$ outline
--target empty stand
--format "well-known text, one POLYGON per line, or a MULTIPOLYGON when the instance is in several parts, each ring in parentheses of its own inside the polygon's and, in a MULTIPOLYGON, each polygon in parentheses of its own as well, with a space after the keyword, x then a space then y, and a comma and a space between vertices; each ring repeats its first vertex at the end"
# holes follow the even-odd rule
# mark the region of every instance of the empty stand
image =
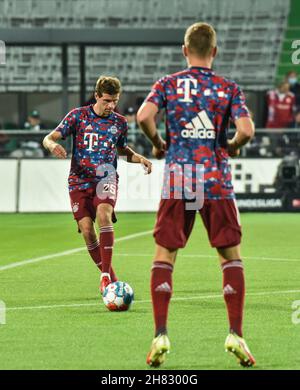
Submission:
MULTIPOLYGON (((216 71, 239 82, 244 86, 250 86, 263 89, 272 87, 275 81, 277 64, 283 40, 289 9, 289 1, 273 0, 234 0, 229 2, 217 0, 166 0, 162 1, 156 0, 42 0, 0 0, 0 19, 2 27, 9 28, 19 27, 24 29, 42 27, 51 29, 60 28, 93 28, 96 34, 100 34, 102 28, 181 28, 185 29, 189 24, 202 20, 212 23, 217 29, 219 52, 214 65, 216 71)), ((153 46, 115 46, 107 47, 95 46, 86 48, 86 69, 87 85, 92 85, 101 73, 118 75, 126 86, 147 87, 158 77, 185 67, 185 61, 181 54, 181 46, 177 47, 153 46)), ((61 47, 32 47, 7 47, 7 66, 1 69, 0 76, 1 91, 15 88, 37 90, 61 90, 61 47)), ((78 47, 69 47, 69 83, 72 90, 79 90, 79 54, 78 47)))

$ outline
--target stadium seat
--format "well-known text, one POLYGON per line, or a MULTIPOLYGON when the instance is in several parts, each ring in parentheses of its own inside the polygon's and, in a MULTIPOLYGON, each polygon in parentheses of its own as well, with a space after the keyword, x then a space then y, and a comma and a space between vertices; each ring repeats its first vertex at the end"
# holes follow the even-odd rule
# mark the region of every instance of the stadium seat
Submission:
MULTIPOLYGON (((218 33, 218 44, 220 50, 216 60, 216 70, 244 85, 252 85, 272 87, 276 76, 276 66, 286 24, 289 7, 280 0, 254 0, 250 2, 246 0, 235 0, 229 3, 217 0, 188 0, 182 1, 172 0, 172 8, 167 1, 117 0, 102 0, 101 13, 98 0, 51 0, 47 1, 27 0, 1 0, 0 5, 0 24, 7 28, 22 27, 76 28, 85 27, 92 27, 96 30, 105 27, 140 28, 173 27, 185 27, 189 24, 199 20, 211 22, 215 26, 218 33), (259 66, 264 66, 264 72, 252 71, 259 66)), ((86 48, 86 69, 87 81, 90 86, 101 73, 120 75, 131 88, 139 88, 148 86, 150 78, 152 82, 157 74, 171 73, 185 67, 180 45, 175 47, 157 46, 118 46, 104 47, 98 46, 86 48)), ((6 91, 17 79, 23 90, 52 90, 52 81, 61 79, 58 75, 61 71, 61 49, 57 47, 45 47, 41 48, 14 46, 7 52, 7 65, 0 74, 1 90, 6 91), (35 76, 30 74, 29 69, 34 69, 35 76)), ((77 84, 79 79, 79 48, 73 45, 69 49, 69 83, 77 84)))

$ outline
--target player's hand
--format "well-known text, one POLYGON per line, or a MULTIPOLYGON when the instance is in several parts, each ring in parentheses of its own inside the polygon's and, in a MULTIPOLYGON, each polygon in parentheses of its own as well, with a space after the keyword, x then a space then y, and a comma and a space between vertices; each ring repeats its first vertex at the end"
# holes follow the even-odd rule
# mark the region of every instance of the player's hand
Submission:
POLYGON ((152 150, 152 154, 155 158, 160 160, 161 159, 165 157, 166 147, 166 142, 162 140, 160 149, 154 146, 153 146, 152 150))
POLYGON ((65 159, 67 157, 67 153, 65 149, 59 144, 53 144, 49 149, 52 155, 60 159, 65 159))
POLYGON ((227 151, 229 156, 233 158, 236 157, 238 157, 240 154, 240 149, 238 148, 237 147, 233 140, 228 140, 227 143, 227 151))
POLYGON ((140 162, 142 164, 145 171, 145 174, 150 174, 152 171, 152 163, 144 157, 142 156, 141 155, 140 162))

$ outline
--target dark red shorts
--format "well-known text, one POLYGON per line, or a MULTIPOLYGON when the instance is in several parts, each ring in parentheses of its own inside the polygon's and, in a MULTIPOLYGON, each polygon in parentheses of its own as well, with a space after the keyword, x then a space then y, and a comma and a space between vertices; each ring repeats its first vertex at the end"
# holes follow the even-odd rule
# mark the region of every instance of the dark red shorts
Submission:
MULTIPOLYGON (((107 186, 107 197, 99 197, 96 192, 96 186, 89 188, 85 190, 74 190, 69 193, 70 197, 72 211, 74 216, 74 218, 77 222, 86 217, 90 217, 94 222, 96 218, 96 212, 98 204, 104 203, 111 204, 114 209, 117 199, 118 183, 113 186, 107 186)), ((114 212, 113 213, 112 219, 115 223, 117 220, 114 212)))
MULTIPOLYGON (((241 243, 241 228, 239 218, 239 214, 235 200, 231 199, 215 200, 205 199, 203 208, 199 211, 208 234, 208 237, 212 247, 221 248, 233 247, 241 243)), ((156 243, 166 248, 172 249, 183 248, 186 244, 191 233, 194 224, 196 212, 195 210, 185 210, 185 200, 162 199, 160 205, 157 216, 157 220, 154 233, 156 243)))

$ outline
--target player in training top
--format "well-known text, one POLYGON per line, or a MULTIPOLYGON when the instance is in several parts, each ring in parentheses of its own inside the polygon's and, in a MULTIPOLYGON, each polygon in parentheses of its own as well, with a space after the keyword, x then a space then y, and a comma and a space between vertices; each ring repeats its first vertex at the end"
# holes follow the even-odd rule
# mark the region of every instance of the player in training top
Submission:
MULTIPOLYGON (((217 249, 223 273, 223 291, 228 313, 230 331, 225 343, 225 348, 235 354, 242 365, 252 366, 255 361, 248 348, 242 334, 242 324, 245 287, 243 268, 240 251, 241 231, 238 211, 236 205, 227 158, 239 156, 240 148, 254 136, 254 126, 245 103, 244 95, 236 83, 218 75, 211 69, 217 50, 215 29, 207 23, 197 23, 187 28, 182 49, 188 65, 187 69, 164 77, 157 81, 138 112, 138 120, 144 132, 152 142, 154 157, 161 158, 166 154, 166 167, 178 166, 184 168, 186 164, 192 164, 194 174, 199 163, 204 165, 204 206, 198 208, 208 234, 211 245, 217 249), (155 117, 159 109, 165 109, 166 116, 167 144, 158 135, 155 123, 155 117), (230 120, 235 124, 237 130, 232 140, 226 139, 230 120)), ((167 323, 168 307, 172 292, 172 273, 178 249, 185 246, 193 227, 196 211, 188 208, 187 198, 178 199, 174 195, 176 177, 171 186, 170 199, 164 199, 168 182, 165 176, 163 193, 158 212, 154 235, 156 243, 156 249, 151 278, 151 289, 155 328, 155 335, 147 360, 148 365, 157 366, 163 363, 171 345, 167 335, 167 323)))
POLYGON ((90 255, 100 271, 102 270, 100 286, 101 294, 109 283, 117 280, 116 276, 111 265, 114 240, 113 222, 115 222, 114 207, 117 199, 118 177, 116 172, 118 155, 127 156, 127 161, 133 163, 142 163, 148 173, 151 173, 151 162, 135 152, 127 146, 127 119, 114 111, 119 100, 121 89, 120 81, 113 77, 100 76, 96 84, 95 94, 96 104, 73 109, 62 121, 58 127, 45 138, 43 144, 53 155, 59 158, 66 158, 67 154, 65 150, 57 141, 72 135, 73 142, 72 160, 68 182, 72 210, 79 229, 82 233, 90 255), (94 222, 96 218, 100 229, 100 244, 95 232, 94 222))

